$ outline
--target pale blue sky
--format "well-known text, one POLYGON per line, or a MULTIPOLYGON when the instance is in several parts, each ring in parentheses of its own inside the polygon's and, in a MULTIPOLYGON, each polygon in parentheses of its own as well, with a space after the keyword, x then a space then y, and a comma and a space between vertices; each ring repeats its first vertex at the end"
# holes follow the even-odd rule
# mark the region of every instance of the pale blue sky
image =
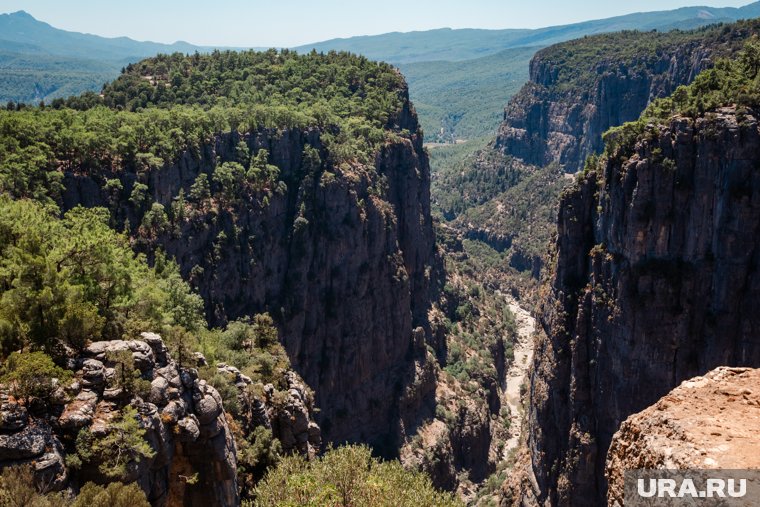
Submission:
POLYGON ((641 0, 633 2, 602 0, 569 1, 564 0, 377 0, 372 2, 333 0, 136 0, 114 2, 106 0, 0 0, 0 13, 25 10, 37 18, 59 28, 111 37, 125 35, 136 39, 170 43, 181 39, 199 45, 288 47, 332 38, 400 31, 424 30, 443 27, 460 28, 534 28, 608 17, 635 12, 663 10, 692 5, 708 5, 714 7, 736 7, 748 4, 750 0, 641 0))

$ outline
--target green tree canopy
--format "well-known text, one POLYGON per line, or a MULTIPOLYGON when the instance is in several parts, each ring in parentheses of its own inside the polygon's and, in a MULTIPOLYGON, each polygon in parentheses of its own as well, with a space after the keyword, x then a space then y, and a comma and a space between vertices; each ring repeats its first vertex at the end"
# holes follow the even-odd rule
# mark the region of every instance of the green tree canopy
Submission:
POLYGON ((316 507, 337 505, 359 507, 444 507, 461 505, 452 495, 437 491, 432 485, 429 478, 421 473, 407 470, 397 461, 384 462, 372 457, 370 449, 365 446, 345 446, 327 452, 322 458, 307 462, 301 457, 284 457, 277 466, 268 473, 256 489, 256 504, 262 506, 286 506, 307 505, 316 507))
POLYGON ((164 326, 181 325, 194 329, 205 327, 202 311, 202 301, 181 278, 175 264, 161 257, 155 268, 150 268, 142 257, 134 255, 126 238, 108 228, 108 212, 103 209, 74 208, 60 220, 53 209, 28 200, 14 201, 0 196, 0 357, 28 345, 54 353, 59 340, 75 348, 82 348, 88 340, 113 339, 128 335, 132 337, 145 330, 161 330, 164 326))

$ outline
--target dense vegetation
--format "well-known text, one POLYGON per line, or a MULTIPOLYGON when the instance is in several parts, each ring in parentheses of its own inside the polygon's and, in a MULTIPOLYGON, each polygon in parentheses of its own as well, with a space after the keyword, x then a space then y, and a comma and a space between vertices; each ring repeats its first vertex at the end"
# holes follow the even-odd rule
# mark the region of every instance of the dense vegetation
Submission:
POLYGON ((727 55, 741 48, 743 42, 753 33, 757 33, 760 22, 756 20, 748 20, 726 25, 711 25, 688 31, 675 30, 664 32, 653 31, 649 32, 628 31, 588 36, 542 49, 536 55, 542 62, 544 68, 551 69, 551 77, 549 87, 557 91, 577 94, 583 96, 593 92, 592 84, 598 78, 597 74, 605 70, 614 71, 617 66, 624 67, 629 75, 634 75, 639 71, 652 67, 668 49, 692 43, 697 47, 714 49, 716 55, 727 55))
MULTIPOLYGON (((713 22, 752 18, 760 14, 756 5, 750 5, 740 9, 689 8, 655 13, 638 13, 615 18, 533 30, 518 29, 496 30, 457 30, 445 29, 331 40, 299 47, 297 51, 304 54, 314 49, 322 52, 349 51, 399 66, 409 80, 411 93, 420 113, 421 123, 431 141, 442 127, 447 138, 470 139, 491 132, 496 126, 501 109, 508 98, 527 78, 527 64, 535 49, 586 35, 621 30, 666 30, 674 28, 689 29, 713 22)), ((24 12, 0 16, 0 70, 0 103, 13 102, 37 103, 89 91, 98 93, 103 83, 118 76, 118 71, 123 65, 157 53, 209 51, 210 49, 179 43, 169 45, 120 39, 105 39, 92 35, 74 34, 56 29, 36 20, 24 12)))
MULTIPOLYGON (((459 227, 466 227, 466 224, 477 224, 480 229, 488 231, 491 237, 511 238, 510 244, 511 254, 519 252, 518 256, 529 259, 542 257, 551 238, 556 217, 558 198, 561 190, 567 182, 561 169, 556 165, 550 165, 543 168, 525 166, 521 168, 520 179, 515 185, 500 193, 482 204, 468 208, 456 221, 459 227)), ((530 270, 531 261, 522 262, 526 267, 518 267, 521 263, 510 254, 512 265, 521 270, 530 270)))
MULTIPOLYGON (((371 171, 376 150, 389 139, 411 135, 398 125, 406 89, 400 74, 389 66, 348 54, 308 55, 271 51, 184 56, 162 55, 127 67, 120 78, 104 88, 102 95, 86 94, 39 107, 11 105, 0 113, 0 301, 0 382, 36 417, 62 396, 72 376, 72 358, 93 340, 138 338, 141 331, 159 331, 179 366, 188 365, 199 350, 209 363, 198 374, 221 393, 237 446, 238 480, 244 498, 251 500, 256 482, 283 458, 283 447, 269 428, 245 426, 244 402, 265 396, 276 413, 289 403, 285 373, 291 367, 273 319, 267 314, 245 316, 218 329, 209 329, 201 299, 180 276, 177 265, 154 244, 141 248, 159 234, 179 236, 186 221, 224 222, 216 242, 236 230, 235 213, 244 207, 263 206, 270 195, 287 192, 287 184, 264 147, 251 148, 237 133, 265 131, 274 138, 291 128, 308 130, 321 140, 319 150, 307 144, 302 154, 303 173, 292 178, 312 176, 320 168, 351 170, 364 163, 371 171), (183 156, 195 157, 210 166, 165 205, 153 201, 150 176, 183 156), (96 184, 105 207, 64 209, 65 177, 84 175, 96 184), (240 140, 225 159, 203 158, 208 146, 221 138, 240 140), (225 362, 253 380, 244 392, 216 365, 225 362)), ((96 468, 101 477, 126 481, 126 464, 154 456, 129 399, 147 396, 150 386, 137 369, 131 353, 108 355, 115 372, 106 382, 121 393, 107 432, 81 431, 64 439, 67 470, 75 479, 96 468)), ((409 487, 408 496, 419 491, 433 499, 451 500, 433 491, 424 476, 405 473, 399 464, 377 464, 369 480, 388 482, 377 491, 385 496, 395 487, 409 487)), ((131 491, 96 491, 86 485, 81 491, 88 498, 131 495, 131 491)), ((34 499, 40 505, 58 505, 56 494, 34 499)), ((324 466, 339 465, 326 458, 324 466)), ((209 257, 220 255, 215 246, 209 257)))
POLYGON ((518 183, 524 176, 527 169, 524 165, 487 145, 473 153, 462 146, 457 148, 451 147, 437 148, 431 151, 431 160, 435 162, 436 170, 432 184, 433 203, 446 220, 450 221, 471 208, 485 203, 518 183))
POLYGON ((502 117, 503 108, 511 96, 516 93, 528 78, 528 64, 537 48, 532 46, 505 50, 495 54, 465 61, 435 61, 400 64, 399 68, 409 83, 410 96, 416 107, 427 142, 451 142, 457 139, 464 139, 470 142, 479 137, 493 135, 502 117))
POLYGON ((12 201, 3 196, 0 200, 0 356, 5 357, 12 351, 31 347, 55 355, 62 344, 79 351, 88 341, 134 336, 147 329, 161 330, 167 327, 178 326, 190 331, 196 331, 203 327, 202 302, 181 279, 175 263, 163 260, 151 268, 131 251, 126 237, 116 233, 108 227, 108 215, 105 210, 77 208, 68 212, 62 219, 57 217, 55 208, 26 200, 12 201))
POLYGON ((215 52, 210 55, 185 57, 179 54, 159 56, 129 67, 121 77, 104 89, 103 98, 91 93, 54 102, 52 108, 23 108, 19 111, 0 111, 0 190, 16 197, 29 197, 56 202, 60 199, 60 174, 65 170, 113 174, 125 169, 140 172, 159 167, 177 158, 185 150, 198 151, 215 133, 236 130, 252 132, 264 128, 319 128, 334 165, 355 161, 370 163, 378 146, 392 134, 385 127, 393 127, 405 90, 401 76, 389 66, 371 62, 361 57, 345 54, 299 56, 291 52, 215 52))
POLYGON ((89 482, 83 485, 78 496, 74 500, 64 493, 40 492, 35 486, 33 470, 33 465, 6 467, 0 475, 0 504, 4 507, 150 507, 145 495, 136 483, 126 484, 116 481, 110 483, 106 486, 102 486, 89 482))
POLYGON ((299 457, 284 458, 277 467, 271 470, 257 488, 257 506, 303 506, 326 507, 335 505, 361 507, 452 507, 460 505, 451 494, 436 491, 427 476, 421 473, 407 471, 396 461, 382 462, 372 456, 368 447, 347 445, 327 452, 317 460, 306 461, 299 457))

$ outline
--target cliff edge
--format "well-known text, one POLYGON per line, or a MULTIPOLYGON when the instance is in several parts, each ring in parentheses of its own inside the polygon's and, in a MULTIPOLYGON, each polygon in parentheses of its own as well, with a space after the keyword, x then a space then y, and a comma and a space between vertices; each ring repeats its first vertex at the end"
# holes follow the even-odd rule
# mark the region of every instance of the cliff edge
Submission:
POLYGON ((609 485, 607 500, 609 505, 623 505, 624 475, 625 470, 644 469, 760 469, 760 441, 756 438, 760 431, 760 369, 720 367, 702 376, 684 382, 650 407, 629 417, 614 436, 608 453, 606 473, 609 485))

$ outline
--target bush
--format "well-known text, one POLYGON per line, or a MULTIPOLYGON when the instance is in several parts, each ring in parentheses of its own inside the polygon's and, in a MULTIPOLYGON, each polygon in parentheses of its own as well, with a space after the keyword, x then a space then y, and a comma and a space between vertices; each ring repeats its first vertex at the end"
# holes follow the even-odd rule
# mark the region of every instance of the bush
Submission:
POLYGON ((87 482, 81 489, 79 494, 73 503, 71 507, 151 507, 143 491, 136 483, 124 484, 120 482, 112 482, 105 486, 96 485, 91 482, 87 482))
POLYGON ((299 457, 285 457, 279 465, 268 473, 256 489, 256 506, 288 506, 292 505, 374 507, 443 507, 461 505, 450 493, 444 493, 436 490, 427 476, 420 472, 406 470, 398 461, 383 462, 371 456, 371 450, 365 446, 344 446, 327 452, 323 457, 309 462, 299 457))
POLYGON ((135 367, 133 353, 129 350, 121 350, 117 351, 108 351, 105 358, 110 362, 114 363, 114 376, 109 382, 109 387, 119 388, 123 390, 125 397, 130 398, 134 395, 145 397, 150 391, 151 383, 147 380, 142 379, 140 371, 135 367))
POLYGON ((109 432, 101 437, 94 437, 87 428, 80 431, 76 443, 77 454, 80 462, 90 462, 95 458, 100 462, 99 471, 109 478, 118 479, 126 476, 130 466, 146 458, 151 458, 155 456, 155 452, 144 438, 146 430, 142 428, 139 422, 140 417, 136 409, 130 406, 125 406, 120 413, 109 425, 109 432))
POLYGON ((181 278, 176 264, 157 252, 155 268, 150 268, 143 257, 135 257, 125 236, 116 233, 108 228, 108 211, 101 208, 88 209, 76 208, 66 213, 63 219, 57 218, 54 209, 29 201, 13 201, 0 196, 0 339, 0 359, 15 350, 30 346, 44 350, 52 355, 59 351, 59 340, 76 349, 82 349, 89 340, 116 339, 150 329, 161 330, 164 326, 179 325, 192 330, 205 326, 201 300, 181 278))
POLYGON ((23 400, 28 407, 32 398, 48 401, 57 384, 66 384, 71 378, 71 372, 58 367, 53 362, 51 358, 42 352, 25 353, 21 352, 14 352, 9 357, 5 367, 6 372, 2 377, 2 382, 10 386, 12 394, 17 398, 23 400))

